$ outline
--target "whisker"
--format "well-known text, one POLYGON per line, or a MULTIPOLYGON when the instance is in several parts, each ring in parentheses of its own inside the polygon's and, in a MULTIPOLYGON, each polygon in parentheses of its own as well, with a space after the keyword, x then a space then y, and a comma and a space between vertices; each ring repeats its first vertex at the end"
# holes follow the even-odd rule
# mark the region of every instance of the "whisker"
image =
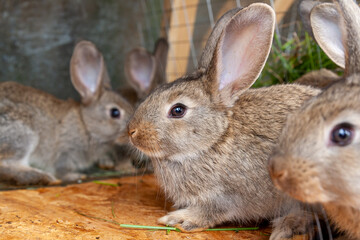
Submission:
POLYGON ((328 218, 324 208, 322 207, 324 206, 320 206, 321 211, 325 222, 326 226, 328 232, 329 240, 333 240, 332 231, 331 232, 330 221, 329 223, 328 218))
MULTIPOLYGON (((312 223, 309 227, 308 236, 309 234, 309 239, 313 239, 315 235, 315 228, 312 223)), ((315 212, 312 207, 312 206, 306 203, 305 202, 304 207, 306 211, 306 213, 311 214, 309 213, 315 214, 315 212)))
POLYGON ((314 212, 314 215, 317 226, 319 230, 318 232, 319 232, 318 236, 319 234, 319 239, 322 240, 323 240, 323 236, 322 234, 321 227, 319 219, 317 212, 314 212))

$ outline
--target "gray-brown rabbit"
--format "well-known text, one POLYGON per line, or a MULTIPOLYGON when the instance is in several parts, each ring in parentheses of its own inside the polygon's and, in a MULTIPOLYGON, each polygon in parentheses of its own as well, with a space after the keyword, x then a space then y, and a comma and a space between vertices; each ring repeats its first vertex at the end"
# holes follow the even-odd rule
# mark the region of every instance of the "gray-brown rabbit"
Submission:
MULTIPOLYGON (((169 46, 167 40, 164 38, 160 38, 156 41, 153 53, 150 52, 143 48, 139 47, 132 50, 126 55, 125 66, 126 79, 130 87, 124 87, 119 89, 118 91, 132 106, 135 109, 147 95, 160 85, 166 83, 166 68, 169 46)), ((130 159, 133 164, 137 167, 146 167, 147 170, 152 170, 151 162, 149 158, 138 151, 134 151, 133 147, 128 145, 124 145, 116 147, 118 157, 114 163, 105 167, 106 168, 113 168, 117 170, 121 170, 126 167, 127 161, 124 162, 124 159, 130 159)))
POLYGON ((315 6, 311 12, 311 22, 316 40, 324 51, 341 66, 345 65, 345 73, 344 77, 317 96, 312 99, 298 111, 290 116, 279 140, 279 144, 269 162, 269 167, 273 180, 277 187, 295 198, 308 203, 322 203, 330 219, 341 231, 345 231, 344 239, 360 239, 360 105, 360 8, 351 0, 337 0, 335 4, 325 3, 315 6))
POLYGON ((97 160, 93 156, 103 149, 107 149, 107 143, 115 141, 126 141, 125 135, 126 123, 132 111, 131 106, 118 94, 112 91, 102 55, 91 42, 83 41, 76 45, 70 64, 70 70, 72 83, 81 96, 81 104, 71 100, 66 101, 60 100, 49 94, 39 90, 13 82, 5 82, 0 84, 0 180, 12 182, 19 185, 40 184, 52 184, 58 179, 66 181, 72 181, 82 177, 79 171, 88 168, 97 160))
MULTIPOLYGON (((293 82, 298 84, 305 85, 323 89, 329 86, 340 79, 341 77, 336 74, 328 69, 322 68, 322 69, 309 72, 305 74, 293 82)), ((310 13, 313 7, 314 7, 322 2, 310 0, 302 0, 299 5, 299 11, 303 25, 306 31, 313 37, 314 37, 311 26, 310 17, 310 13)))
POLYGON ((176 210, 159 219, 159 223, 178 227, 186 231, 199 230, 229 221, 237 221, 241 223, 266 219, 273 220, 273 232, 270 239, 281 239, 305 232, 311 221, 309 216, 301 210, 301 204, 277 190, 272 183, 267 170, 267 160, 279 136, 287 115, 299 108, 304 101, 318 94, 321 90, 299 85, 280 85, 258 89, 249 89, 260 73, 268 56, 271 47, 275 22, 274 10, 266 4, 256 3, 245 8, 230 10, 218 21, 208 40, 200 60, 199 68, 193 73, 157 89, 140 104, 130 121, 128 127, 131 142, 140 150, 151 157, 156 176, 168 199, 172 201, 176 210))

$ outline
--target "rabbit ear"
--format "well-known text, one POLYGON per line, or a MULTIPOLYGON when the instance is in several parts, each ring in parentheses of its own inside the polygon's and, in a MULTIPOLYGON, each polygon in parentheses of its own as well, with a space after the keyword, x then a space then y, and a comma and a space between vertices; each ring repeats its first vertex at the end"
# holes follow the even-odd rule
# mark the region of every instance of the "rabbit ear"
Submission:
POLYGON ((345 74, 350 75, 356 73, 360 73, 360 9, 358 5, 352 0, 338 0, 337 4, 339 12, 341 12, 342 16, 342 24, 343 41, 345 49, 345 74))
POLYGON ((156 70, 156 60, 154 56, 153 56, 143 48, 137 48, 130 51, 127 55, 125 65, 125 72, 130 84, 132 85, 137 92, 138 96, 143 96, 149 93, 155 74, 156 70))
POLYGON ((158 84, 166 83, 166 76, 165 78, 166 73, 166 69, 167 61, 169 46, 167 41, 165 38, 162 38, 158 39, 155 45, 154 55, 156 59, 157 63, 158 71, 161 76, 161 79, 160 79, 158 84))
POLYGON ((110 82, 106 71, 102 54, 99 52, 94 44, 88 41, 80 41, 76 46, 73 53, 70 64, 70 72, 71 78, 73 85, 82 97, 82 101, 84 104, 88 104, 97 99, 100 93, 101 87, 103 83, 106 87, 110 87, 110 82))
POLYGON ((300 2, 299 7, 299 15, 300 15, 303 26, 308 33, 314 38, 311 26, 310 17, 311 10, 316 6, 322 2, 320 2, 312 0, 304 0, 300 2))
POLYGON ((223 30, 226 26, 227 24, 234 15, 242 9, 240 8, 234 8, 225 13, 217 22, 212 31, 208 39, 202 54, 199 61, 199 68, 203 68, 207 69, 209 66, 215 50, 216 46, 216 45, 223 30))
POLYGON ((335 5, 331 3, 323 3, 314 7, 310 14, 311 25, 313 32, 315 38, 317 42, 330 59, 334 62, 339 66, 343 68, 345 67, 345 55, 343 42, 342 37, 342 28, 340 16, 337 9, 335 5))
POLYGON ((228 23, 218 41, 208 72, 212 87, 211 92, 215 95, 220 95, 221 101, 228 105, 232 105, 243 91, 249 88, 256 80, 264 66, 271 48, 275 24, 275 14, 273 9, 268 5, 261 3, 255 3, 239 11, 228 23))

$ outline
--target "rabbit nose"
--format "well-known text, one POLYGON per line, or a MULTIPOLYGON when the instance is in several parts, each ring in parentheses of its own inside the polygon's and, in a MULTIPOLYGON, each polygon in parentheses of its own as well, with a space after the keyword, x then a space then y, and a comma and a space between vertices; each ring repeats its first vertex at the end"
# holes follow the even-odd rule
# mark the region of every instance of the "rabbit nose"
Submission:
POLYGON ((278 166, 282 164, 276 164, 276 159, 270 159, 269 166, 269 172, 274 184, 279 188, 281 188, 286 184, 288 177, 288 171, 282 167, 278 166))
POLYGON ((284 169, 282 170, 275 170, 274 168, 270 168, 270 175, 275 186, 281 190, 284 190, 284 187, 287 185, 288 171, 284 169))
POLYGON ((272 178, 275 179, 280 182, 284 182, 287 178, 288 173, 287 170, 282 170, 278 171, 274 171, 276 172, 273 171, 271 174, 272 178))
POLYGON ((137 129, 129 129, 128 133, 131 138, 132 136, 132 138, 136 136, 137 132, 137 129))

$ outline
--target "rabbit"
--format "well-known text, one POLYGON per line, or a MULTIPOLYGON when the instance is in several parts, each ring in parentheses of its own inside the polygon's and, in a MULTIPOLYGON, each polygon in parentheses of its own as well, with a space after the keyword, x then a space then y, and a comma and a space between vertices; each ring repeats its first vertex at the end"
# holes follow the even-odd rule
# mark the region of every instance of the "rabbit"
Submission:
POLYGON ((275 22, 275 13, 271 7, 262 3, 254 3, 245 8, 238 8, 228 11, 216 24, 207 42, 199 62, 199 66, 196 71, 172 82, 161 86, 151 93, 138 107, 128 123, 128 134, 133 145, 151 158, 157 179, 167 198, 173 202, 176 210, 159 219, 159 223, 177 227, 183 231, 199 231, 229 221, 236 221, 240 223, 265 219, 273 220, 273 231, 270 239, 281 239, 305 232, 312 223, 312 218, 302 208, 302 204, 277 190, 272 184, 267 168, 267 160, 279 136, 288 114, 296 110, 308 99, 318 94, 322 90, 306 86, 286 84, 257 89, 249 89, 259 75, 264 66, 272 44, 275 22))
MULTIPOLYGON (((130 87, 124 87, 117 90, 132 106, 135 109, 145 97, 157 87, 165 83, 166 83, 166 68, 169 45, 165 38, 160 38, 156 41, 153 53, 150 52, 141 47, 135 48, 129 52, 126 56, 125 64, 124 68, 127 82, 130 87)), ((132 162, 136 168, 141 168, 145 166, 147 171, 152 171, 151 161, 147 156, 135 151, 131 145, 121 145, 116 147, 118 157, 114 159, 118 160, 112 164, 102 168, 112 168, 116 170, 121 170, 125 168, 123 158, 131 159, 131 161, 125 161, 125 165, 128 162, 132 162)))
POLYGON ((107 149, 107 143, 116 141, 122 143, 127 141, 126 124, 133 110, 130 104, 118 94, 112 90, 102 55, 91 42, 81 41, 76 45, 71 59, 70 68, 71 82, 81 96, 81 103, 70 100, 60 100, 45 92, 13 82, 4 82, 0 84, 0 180, 11 182, 18 185, 47 184, 54 184, 63 181, 73 181, 83 177, 80 171, 93 165, 96 158, 92 157, 98 152, 107 149))
POLYGON ((360 137, 359 133, 360 125, 360 34, 360 8, 351 0, 338 0, 333 3, 323 3, 314 7, 311 11, 310 19, 316 40, 322 49, 328 54, 331 59, 335 59, 338 65, 345 67, 345 74, 342 78, 305 104, 297 111, 290 115, 282 132, 278 144, 269 160, 269 170, 273 181, 277 188, 285 192, 290 196, 310 204, 321 203, 331 222, 341 231, 345 231, 344 239, 360 239, 360 163, 359 159, 360 155, 359 146, 360 137))
MULTIPOLYGON (((169 47, 167 40, 164 38, 159 38, 155 44, 154 52, 152 54, 143 48, 136 48, 132 50, 127 54, 125 64, 125 70, 126 78, 128 82, 132 88, 136 93, 136 97, 128 97, 136 100, 131 102, 135 108, 150 92, 151 92, 157 87, 165 83, 166 83, 166 69, 167 59, 169 47)), ((122 92, 121 91, 122 95, 127 94, 122 92)))
MULTIPOLYGON (((299 78, 294 81, 294 83, 303 85, 307 85, 318 88, 324 89, 340 79, 341 77, 335 73, 327 69, 323 68, 319 70, 315 70, 305 74, 299 78)), ((314 35, 311 26, 310 17, 310 13, 313 7, 314 7, 322 2, 310 0, 302 0, 299 5, 299 14, 305 30, 314 38, 314 35)))

